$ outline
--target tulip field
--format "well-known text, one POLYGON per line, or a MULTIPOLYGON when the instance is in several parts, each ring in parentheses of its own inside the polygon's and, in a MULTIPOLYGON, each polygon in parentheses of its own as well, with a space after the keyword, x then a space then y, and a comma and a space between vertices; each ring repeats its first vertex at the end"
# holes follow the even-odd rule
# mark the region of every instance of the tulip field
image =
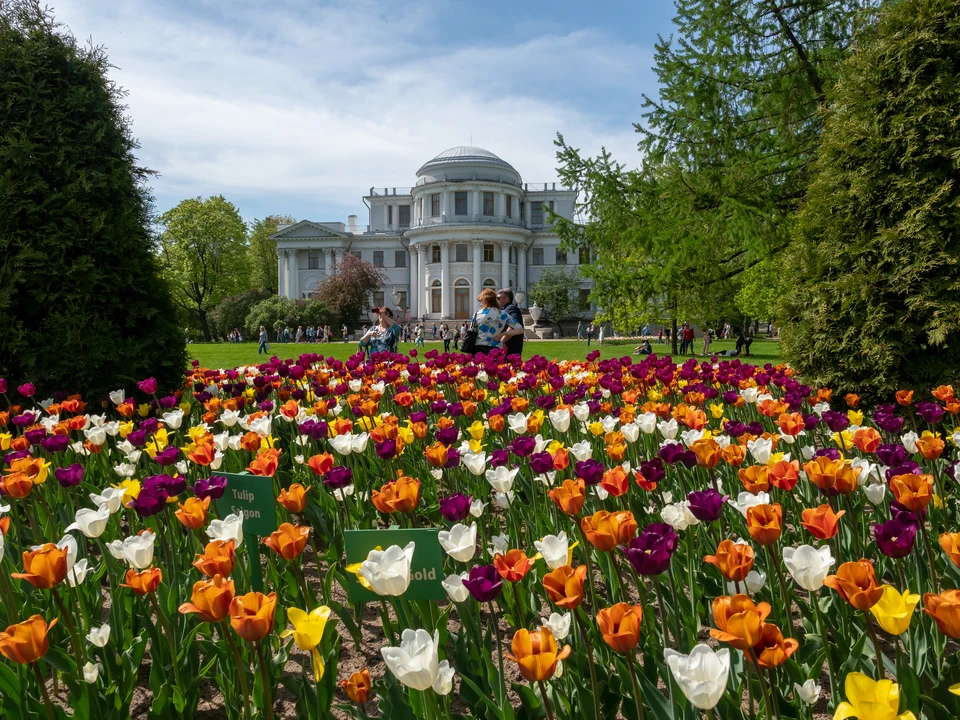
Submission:
POLYGON ((177 391, 164 394, 151 377, 101 397, 41 396, 30 382, 0 384, 0 718, 324 718, 588 720, 800 719, 925 720, 960 718, 960 617, 959 402, 952 387, 900 392, 877 406, 808 385, 785 366, 662 357, 565 360, 413 352, 336 360, 312 354, 233 369, 192 368, 177 391))

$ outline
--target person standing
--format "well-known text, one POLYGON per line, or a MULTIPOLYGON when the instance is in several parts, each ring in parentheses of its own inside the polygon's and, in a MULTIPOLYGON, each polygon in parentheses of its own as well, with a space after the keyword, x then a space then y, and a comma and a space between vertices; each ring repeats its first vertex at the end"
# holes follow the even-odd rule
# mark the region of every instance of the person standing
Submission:
POLYGON ((604 343, 605 336, 604 331, 604 327, 602 324, 599 329, 598 336, 598 340, 600 345, 603 345, 604 343))
POLYGON ((488 354, 492 350, 501 347, 504 341, 514 336, 523 334, 522 324, 518 322, 506 312, 500 308, 496 292, 490 288, 484 288, 477 299, 481 307, 474 313, 473 324, 477 331, 477 340, 473 351, 474 355, 488 354))
POLYGON ((663 328, 660 328, 658 332, 658 344, 663 344, 664 342, 664 333, 663 328))
POLYGON ((437 340, 438 331, 438 327, 435 321, 432 325, 432 340, 435 341, 437 340))
POLYGON ((348 329, 346 324, 342 324, 341 331, 343 343, 347 343, 348 339, 348 329))
POLYGON ((585 332, 586 334, 586 339, 588 348, 591 344, 594 327, 591 322, 587 327, 585 332))
MULTIPOLYGON (((500 309, 506 313, 523 329, 523 321, 522 312, 516 304, 514 292, 509 288, 505 288, 500 290, 497 296, 497 301, 500 309)), ((504 345, 508 355, 513 354, 522 355, 524 339, 524 333, 508 337, 504 345)))
POLYGON ((703 333, 703 353, 704 357, 707 357, 709 352, 709 348, 712 338, 712 334, 710 329, 706 328, 703 333))
POLYGON ((269 353, 268 344, 267 346, 268 335, 265 327, 261 325, 259 329, 259 340, 258 355, 262 353, 267 354, 269 353))
POLYGON ((583 338, 583 321, 579 319, 577 327, 577 340, 582 342, 583 338))
POLYGON ((461 337, 461 331, 460 326, 457 326, 454 333, 453 338, 453 344, 454 350, 459 350, 459 344, 461 337))
POLYGON ((451 335, 448 326, 444 323, 441 327, 440 333, 443 344, 444 352, 448 354, 450 347, 451 335))
POLYGON ((425 347, 425 325, 420 324, 417 329, 416 346, 419 347, 425 347))

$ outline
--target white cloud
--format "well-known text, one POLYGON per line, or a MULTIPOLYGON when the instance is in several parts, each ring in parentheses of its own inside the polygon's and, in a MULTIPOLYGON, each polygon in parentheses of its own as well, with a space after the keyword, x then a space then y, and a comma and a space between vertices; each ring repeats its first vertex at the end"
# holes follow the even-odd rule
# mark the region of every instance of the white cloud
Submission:
POLYGON ((412 185, 417 167, 445 148, 473 141, 511 162, 530 183, 556 180, 554 138, 557 130, 586 152, 597 152, 602 144, 631 165, 636 162, 636 136, 629 122, 640 119, 641 92, 654 90, 650 51, 624 44, 595 29, 537 35, 521 41, 456 44, 432 26, 440 7, 435 4, 349 2, 319 7, 304 0, 260 7, 233 3, 223 6, 204 4, 175 8, 149 2, 78 0, 55 9, 75 35, 105 45, 115 69, 111 77, 125 88, 143 163, 161 173, 154 185, 160 211, 184 197, 220 193, 236 200, 247 217, 285 211, 284 198, 305 209, 297 214, 320 220, 340 220, 346 207, 364 215, 360 197, 370 186, 412 185))

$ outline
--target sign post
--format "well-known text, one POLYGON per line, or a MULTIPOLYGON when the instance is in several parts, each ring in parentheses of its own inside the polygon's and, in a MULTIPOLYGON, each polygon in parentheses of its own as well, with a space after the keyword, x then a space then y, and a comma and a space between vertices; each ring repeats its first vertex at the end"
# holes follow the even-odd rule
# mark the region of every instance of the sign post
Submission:
POLYGON ((241 515, 243 519, 243 528, 244 538, 251 561, 251 580, 254 590, 263 592, 263 584, 259 538, 268 536, 278 528, 273 478, 244 473, 223 473, 227 478, 227 485, 224 493, 215 503, 221 518, 231 514, 241 515))
MULTIPOLYGON (((371 530, 348 530, 343 533, 347 565, 363 562, 371 551, 379 547, 383 549, 396 545, 402 547, 413 541, 415 545, 411 569, 411 581, 403 597, 412 600, 442 600, 448 596, 442 585, 443 575, 443 552, 438 539, 439 529, 409 529, 392 528, 371 530)), ((348 593, 352 602, 367 602, 380 600, 379 596, 361 585, 354 574, 348 573, 348 593)))

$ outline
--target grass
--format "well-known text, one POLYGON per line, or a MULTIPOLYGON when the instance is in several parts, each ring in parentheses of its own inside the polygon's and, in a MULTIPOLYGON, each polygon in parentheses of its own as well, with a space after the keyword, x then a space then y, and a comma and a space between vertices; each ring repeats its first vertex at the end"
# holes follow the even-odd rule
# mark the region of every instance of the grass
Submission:
MULTIPOLYGON (((274 355, 282 359, 295 358, 304 353, 315 353, 344 360, 356 352, 356 343, 333 342, 328 344, 287 344, 271 343, 269 355, 257 355, 257 343, 230 344, 226 343, 194 344, 188 345, 189 358, 198 360, 202 367, 227 368, 260 363, 274 355)), ((638 343, 634 340, 608 340, 601 346, 594 341, 588 349, 586 343, 573 340, 535 341, 527 340, 524 344, 524 359, 537 354, 559 360, 584 359, 588 352, 599 349, 601 358, 614 358, 632 353, 638 343)), ((743 359, 753 363, 780 362, 780 346, 778 341, 756 340, 751 346, 751 357, 743 359)), ((711 353, 734 348, 734 341, 717 341, 711 344, 711 353)), ((659 345, 653 343, 654 353, 663 354, 669 351, 669 345, 659 345)), ((426 342, 426 349, 442 350, 442 342, 426 342)), ((400 348, 401 352, 407 352, 414 347, 411 343, 403 343, 400 348)), ((698 351, 703 344, 697 339, 698 351)), ((681 356, 677 356, 677 361, 682 361, 681 356)))

